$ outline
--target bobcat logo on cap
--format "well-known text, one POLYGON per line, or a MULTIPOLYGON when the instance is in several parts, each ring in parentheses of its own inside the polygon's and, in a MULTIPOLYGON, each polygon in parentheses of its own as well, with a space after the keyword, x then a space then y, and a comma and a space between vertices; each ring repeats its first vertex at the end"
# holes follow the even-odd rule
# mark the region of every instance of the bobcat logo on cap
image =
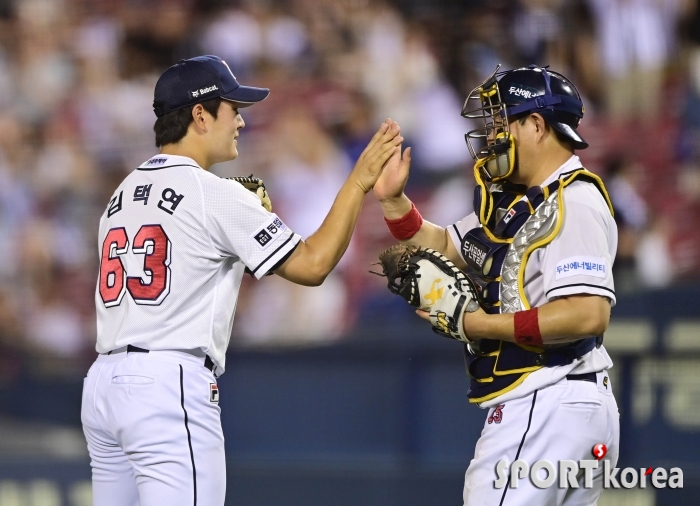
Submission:
POLYGON ((203 95, 210 93, 219 89, 216 85, 211 85, 211 86, 203 88, 201 88, 197 90, 191 90, 190 93, 192 98, 198 98, 203 95))

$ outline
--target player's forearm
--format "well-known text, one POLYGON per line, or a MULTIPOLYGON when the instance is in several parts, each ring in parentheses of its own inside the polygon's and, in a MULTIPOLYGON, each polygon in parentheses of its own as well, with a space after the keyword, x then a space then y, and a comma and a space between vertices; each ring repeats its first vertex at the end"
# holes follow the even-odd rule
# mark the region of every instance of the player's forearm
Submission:
MULTIPOLYGON (((558 299, 538 307, 538 322, 543 344, 555 344, 569 342, 592 336, 602 335, 607 328, 610 315, 610 306, 608 301, 603 297, 591 295, 581 295, 558 299)), ((470 339, 480 339, 484 338, 515 342, 514 314, 502 314, 490 315, 480 311, 476 313, 466 313, 464 322, 467 334, 470 339)))
POLYGON ((411 200, 403 193, 398 197, 381 200, 380 203, 385 218, 390 220, 399 219, 411 211, 412 205, 411 200))
MULTIPOLYGON (((447 253, 447 236, 444 228, 424 220, 421 227, 410 239, 399 241, 403 244, 407 244, 434 249, 445 254, 447 253)), ((411 211, 412 207, 412 201, 403 193, 401 196, 395 199, 387 199, 380 202, 384 216, 388 220, 393 220, 401 218, 411 211)))
POLYGON ((308 251, 309 270, 314 276, 321 283, 329 273, 333 270, 344 254, 349 244, 361 210, 365 194, 353 180, 348 179, 339 192, 328 214, 319 229, 306 239, 305 244, 308 251))

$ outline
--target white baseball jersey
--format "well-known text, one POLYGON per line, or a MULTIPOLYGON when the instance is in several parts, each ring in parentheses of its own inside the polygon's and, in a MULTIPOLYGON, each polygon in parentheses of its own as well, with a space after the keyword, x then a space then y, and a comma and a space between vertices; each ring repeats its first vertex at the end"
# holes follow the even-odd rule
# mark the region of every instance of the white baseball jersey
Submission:
POLYGON ((209 355, 221 374, 225 367, 225 355, 231 332, 240 284, 246 267, 259 279, 290 254, 301 239, 277 217, 263 208, 257 196, 235 181, 223 179, 204 170, 188 157, 157 154, 126 177, 114 193, 100 221, 99 233, 100 271, 95 296, 97 311, 97 352, 104 353, 129 345, 151 350, 200 350, 209 355))
MULTIPOLYGON (((560 297, 579 294, 590 294, 606 297, 613 306, 616 302, 612 273, 612 267, 617 247, 617 227, 604 198, 593 184, 582 181, 575 181, 563 189, 564 211, 563 224, 558 235, 546 246, 535 250, 525 266, 524 289, 531 307, 537 307, 560 297)), ((602 345, 567 366, 546 367, 531 373, 518 387, 498 397, 480 404, 481 407, 490 407, 528 394, 538 389, 558 382, 568 374, 579 374, 601 371, 612 367, 612 361, 602 345)), ((461 255, 460 242, 467 231, 479 226, 478 217, 473 213, 448 228, 452 241, 461 255)), ((582 168, 579 156, 573 156, 541 184, 543 188, 563 175, 582 168)))

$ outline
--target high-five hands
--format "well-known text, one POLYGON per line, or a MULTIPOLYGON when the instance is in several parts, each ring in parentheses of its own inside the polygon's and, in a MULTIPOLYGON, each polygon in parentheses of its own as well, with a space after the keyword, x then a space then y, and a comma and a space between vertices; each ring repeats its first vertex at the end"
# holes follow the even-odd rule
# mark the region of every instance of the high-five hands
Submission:
POLYGON ((408 179, 411 159, 411 147, 407 147, 402 153, 400 144, 387 162, 373 189, 375 197, 381 202, 386 202, 397 199, 402 196, 406 183, 408 179))
POLYGON ((400 134, 400 128, 398 124, 390 119, 387 119, 379 128, 360 156, 353 170, 353 176, 358 187, 365 193, 369 192, 374 186, 380 176, 385 165, 390 158, 397 153, 400 154, 400 146, 404 139, 400 134))

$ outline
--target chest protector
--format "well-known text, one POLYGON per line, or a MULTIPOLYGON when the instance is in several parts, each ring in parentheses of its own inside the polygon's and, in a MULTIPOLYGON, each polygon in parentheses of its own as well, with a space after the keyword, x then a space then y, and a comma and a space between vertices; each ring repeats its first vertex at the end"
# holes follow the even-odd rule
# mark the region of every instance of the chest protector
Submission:
MULTIPOLYGON (((474 208, 481 225, 471 230, 461 239, 461 253, 468 266, 467 273, 477 285, 482 308, 489 314, 508 313, 531 309, 524 290, 524 278, 527 261, 534 251, 549 244, 558 234, 562 226, 565 209, 562 195, 564 188, 575 181, 582 181, 595 185, 606 201, 612 214, 613 209, 605 187, 599 177, 583 168, 562 175, 555 181, 544 187, 527 188, 507 182, 488 188, 481 177, 479 171, 475 170, 477 185, 475 189, 474 208)), ((602 336, 593 336, 556 348, 548 349, 489 339, 482 339, 465 346, 466 368, 471 380, 468 396, 471 403, 484 402, 506 393, 521 384, 530 373, 542 368, 569 364, 602 344, 602 336)))

